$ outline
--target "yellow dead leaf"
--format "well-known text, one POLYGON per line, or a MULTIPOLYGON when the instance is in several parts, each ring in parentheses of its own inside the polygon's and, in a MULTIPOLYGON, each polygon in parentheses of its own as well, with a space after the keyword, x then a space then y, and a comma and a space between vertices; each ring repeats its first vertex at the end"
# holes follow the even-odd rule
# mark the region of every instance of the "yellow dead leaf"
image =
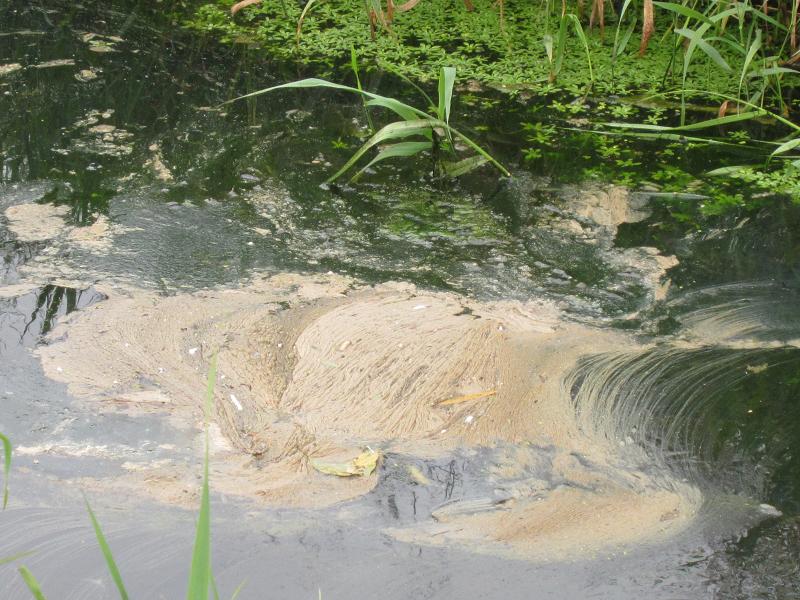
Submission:
POLYGON ((444 400, 438 403, 437 406, 447 406, 461 403, 469 401, 488 397, 496 395, 497 391, 493 389, 488 391, 481 392, 465 395, 444 400))
POLYGON ((315 459, 310 460, 313 468, 321 473, 343 477, 356 476, 369 476, 374 472, 381 457, 381 453, 368 449, 349 461, 340 463, 332 462, 327 462, 315 459))

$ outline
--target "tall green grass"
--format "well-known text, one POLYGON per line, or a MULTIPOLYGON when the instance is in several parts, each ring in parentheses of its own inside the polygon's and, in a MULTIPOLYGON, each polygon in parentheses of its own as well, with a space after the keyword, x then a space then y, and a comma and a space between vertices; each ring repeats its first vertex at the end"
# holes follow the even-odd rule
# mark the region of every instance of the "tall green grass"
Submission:
POLYGON ((586 35, 579 19, 574 13, 563 13, 560 19, 558 32, 555 39, 549 32, 545 34, 543 41, 549 65, 549 82, 555 82, 561 70, 565 59, 569 24, 572 24, 575 34, 584 49, 589 78, 589 90, 594 83, 594 74, 591 53, 586 35))
POLYGON ((97 539, 106 562, 107 566, 117 588, 121 600, 128 600, 128 595, 122 580, 121 575, 112 554, 111 550, 103 533, 100 525, 88 501, 84 496, 85 504, 97 539))
POLYGON ((0 442, 2 442, 3 450, 3 488, 2 497, 3 495, 2 506, 4 510, 7 507, 8 501, 8 481, 10 473, 12 454, 12 447, 10 439, 0 432, 0 442))
POLYGON ((201 503, 195 538, 187 595, 187 600, 207 600, 212 581, 211 570, 211 543, 210 520, 209 483, 209 428, 213 403, 217 371, 217 359, 215 355, 211 361, 207 382, 204 410, 205 415, 203 479, 201 493, 201 503))

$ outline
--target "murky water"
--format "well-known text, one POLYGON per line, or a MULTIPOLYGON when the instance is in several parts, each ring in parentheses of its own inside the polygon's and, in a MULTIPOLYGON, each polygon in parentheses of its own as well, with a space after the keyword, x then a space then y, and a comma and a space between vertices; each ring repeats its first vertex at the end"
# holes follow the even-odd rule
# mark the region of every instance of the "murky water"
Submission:
MULTIPOLYGON (((130 587, 137 597, 174 598, 183 592, 192 540, 193 507, 199 464, 197 423, 149 411, 99 409, 78 399, 68 373, 30 353, 36 346, 69 342, 70 326, 51 331, 63 316, 102 307, 108 293, 123 298, 141 288, 164 300, 285 272, 338 273, 371 283, 404 280, 426 289, 464 294, 477 301, 543 299, 562 311, 567 320, 638 339, 641 347, 594 347, 563 377, 580 424, 616 449, 622 470, 593 463, 576 450, 576 465, 614 481, 644 476, 667 487, 685 483, 701 491, 703 502, 688 528, 666 539, 638 541, 548 562, 525 560, 452 537, 438 546, 425 539, 425 521, 469 518, 506 501, 508 491, 536 480, 542 498, 585 488, 556 468, 557 446, 533 445, 521 473, 488 480, 485 473, 509 462, 509 442, 457 448, 444 455, 390 451, 373 491, 327 508, 276 508, 222 492, 213 500, 215 577, 226 591, 247 580, 242 597, 331 598, 791 598, 800 595, 800 486, 797 457, 800 452, 800 313, 797 308, 799 208, 785 198, 759 199, 758 208, 705 218, 688 203, 582 180, 573 156, 588 152, 579 139, 543 164, 522 161, 518 103, 480 110, 457 104, 457 120, 491 126, 490 149, 510 166, 516 178, 499 182, 487 171, 453 184, 431 182, 423 165, 386 165, 357 185, 328 189, 320 182, 354 150, 365 125, 360 105, 351 98, 316 92, 278 94, 253 103, 218 108, 220 101, 303 73, 267 64, 245 48, 222 48, 180 35, 146 4, 40 8, 14 2, 0 14, 0 65, 20 65, 0 70, 0 253, 0 427, 16 445, 11 506, 0 515, 0 556, 32 549, 38 554, 24 560, 49 591, 65 598, 106 598, 112 591, 82 505, 80 489, 88 490, 130 587), (169 464, 191 475, 156 482, 172 493, 167 504, 109 483, 121 474, 155 473, 169 464), (422 534, 396 535, 396 530, 420 525, 422 534), (410 466, 430 483, 410 481, 410 466)), ((2 597, 26 598, 12 565, 4 565, 2 597)), ((402 86, 376 73, 366 83, 388 93, 402 86)), ((152 390, 160 374, 141 370, 141 389, 152 390)), ((116 351, 99 343, 87 356, 116 351)), ((704 161, 691 154, 698 177, 704 161)), ((647 158, 650 146, 634 148, 647 158)))

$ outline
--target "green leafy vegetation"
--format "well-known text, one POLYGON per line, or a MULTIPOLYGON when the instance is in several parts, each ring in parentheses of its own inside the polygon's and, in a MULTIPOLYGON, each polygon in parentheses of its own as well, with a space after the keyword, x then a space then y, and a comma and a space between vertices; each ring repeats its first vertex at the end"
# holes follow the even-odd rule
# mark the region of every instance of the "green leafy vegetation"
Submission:
MULTIPOLYGON (((453 67, 471 90, 496 87, 525 102, 542 98, 576 128, 587 128, 576 120, 589 120, 592 130, 669 143, 675 141, 714 146, 729 143, 747 147, 764 161, 763 167, 723 164, 714 174, 729 174, 758 186, 762 180, 781 180, 779 190, 793 193, 800 134, 792 114, 798 106, 793 93, 800 81, 797 29, 798 3, 789 0, 764 4, 749 0, 725 2, 626 0, 618 2, 526 2, 512 0, 498 4, 485 0, 465 4, 441 0, 428 0, 396 6, 391 3, 311 0, 303 6, 269 0, 242 3, 235 15, 230 15, 231 0, 219 0, 199 6, 185 21, 189 27, 225 41, 259 46, 273 60, 305 63, 319 75, 339 76, 356 50, 367 70, 380 69, 423 84, 432 73, 453 67), (679 108, 678 122, 653 109, 640 123, 631 103, 615 101, 620 97, 635 97, 679 108), (610 112, 610 123, 602 123, 578 100, 592 97, 601 112, 610 112), (771 125, 759 137, 748 134, 747 126, 752 120, 771 125), (791 161, 794 167, 776 166, 774 160, 791 161), (715 118, 701 117, 705 110, 716 114, 715 118), (639 38, 638 50, 631 41, 639 38)), ((339 177, 371 148, 389 142, 365 169, 386 158, 410 157, 430 151, 437 163, 437 141, 429 136, 440 127, 430 114, 417 111, 377 132, 332 179, 339 177), (428 121, 424 139, 400 141, 422 131, 420 118, 428 121)), ((629 169, 638 165, 634 157, 613 157, 613 181, 632 185, 629 169)), ((532 165, 549 159, 547 141, 538 140, 523 149, 523 161, 532 165)), ((356 64, 352 62, 358 92, 371 107, 382 101, 363 89, 356 64)), ((494 100, 477 97, 473 105, 486 110, 494 100)), ((444 135, 441 150, 453 150, 450 135, 444 135)), ((469 106, 472 95, 465 92, 460 100, 469 106)), ((295 87, 307 86, 310 79, 288 85, 295 87)))
POLYGON ((663 91, 674 86, 708 89, 726 93, 771 96, 779 102, 791 67, 784 64, 796 49, 796 3, 779 2, 777 11, 765 14, 757 2, 654 2, 647 0, 603 3, 604 20, 598 15, 587 18, 582 2, 531 2, 511 0, 499 4, 486 0, 476 0, 473 10, 461 3, 447 0, 423 0, 407 11, 382 10, 379 3, 372 5, 354 1, 310 2, 304 6, 273 0, 264 0, 245 7, 234 16, 230 15, 231 0, 219 0, 201 5, 184 20, 190 28, 229 42, 242 42, 261 46, 273 59, 297 61, 315 65, 317 71, 326 76, 344 65, 352 44, 369 66, 388 67, 421 82, 444 66, 455 66, 465 79, 512 90, 526 88, 547 92, 559 89, 578 93, 593 82, 595 94, 663 91), (601 30, 587 36, 586 25, 602 23, 601 30), (641 41, 638 53, 630 41, 638 31, 641 41), (567 35, 570 24, 576 35, 567 35), (369 15, 384 15, 376 21, 369 15))
POLYGON ((489 0, 476 0, 474 11, 468 11, 462 3, 440 0, 423 0, 412 10, 396 14, 389 31, 373 37, 362 2, 318 2, 305 16, 301 39, 296 40, 296 24, 301 15, 302 7, 269 0, 248 7, 232 18, 229 11, 230 2, 221 0, 200 7, 184 21, 190 28, 224 41, 256 44, 275 60, 297 61, 311 65, 321 76, 334 76, 346 63, 351 45, 355 45, 361 60, 371 68, 389 68, 417 81, 426 81, 443 66, 455 66, 463 79, 510 90, 531 88, 547 92, 562 89, 578 93, 583 92, 594 76, 596 93, 611 93, 654 89, 671 57, 671 47, 655 48, 645 63, 629 55, 618 57, 612 78, 612 61, 604 40, 596 35, 564 34, 558 58, 561 63, 556 81, 551 81, 551 67, 544 42, 546 34, 575 19, 562 19, 559 11, 545 10, 539 2, 506 2, 502 23, 496 5, 489 0), (592 62, 591 76, 586 62, 587 50, 592 62))

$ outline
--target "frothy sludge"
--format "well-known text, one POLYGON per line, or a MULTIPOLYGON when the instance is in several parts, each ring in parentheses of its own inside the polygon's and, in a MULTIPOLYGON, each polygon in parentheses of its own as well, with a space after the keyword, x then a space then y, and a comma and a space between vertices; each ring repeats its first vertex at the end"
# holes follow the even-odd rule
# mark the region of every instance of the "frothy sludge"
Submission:
MULTIPOLYGON (((697 490, 672 478, 660 464, 641 468, 644 453, 621 451, 612 432, 580 426, 566 381, 581 356, 600 350, 625 352, 640 348, 625 335, 563 321, 554 305, 546 302, 478 302, 451 294, 424 292, 400 283, 366 287, 339 276, 306 277, 288 274, 255 281, 241 288, 164 297, 140 291, 122 294, 108 290, 109 300, 67 318, 54 333, 55 342, 38 350, 46 374, 67 384, 73 395, 106 408, 121 405, 129 412, 163 412, 177 421, 201 425, 204 379, 210 357, 218 352, 219 370, 215 421, 220 433, 215 437, 212 480, 215 490, 282 506, 325 506, 360 496, 383 484, 379 476, 342 478, 318 473, 310 467, 311 459, 335 461, 353 457, 366 447, 407 456, 442 458, 460 448, 499 447, 512 448, 477 473, 487 481, 486 498, 459 498, 415 523, 391 530, 395 537, 427 543, 457 543, 485 551, 531 558, 572 557, 679 532, 690 520, 701 502, 697 490)), ((191 477, 192 465, 161 464, 129 471, 106 485, 140 490, 172 502, 191 477)))

